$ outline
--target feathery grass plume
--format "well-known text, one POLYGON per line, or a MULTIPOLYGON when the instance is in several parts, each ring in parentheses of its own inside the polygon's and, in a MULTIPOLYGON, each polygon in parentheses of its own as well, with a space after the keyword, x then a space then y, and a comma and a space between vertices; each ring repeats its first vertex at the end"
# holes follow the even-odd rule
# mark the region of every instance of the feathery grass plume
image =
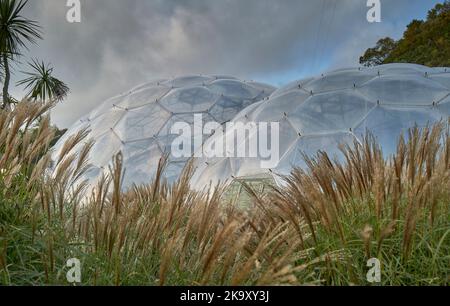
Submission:
POLYGON ((94 142, 87 140, 89 133, 86 129, 68 139, 57 157, 49 151, 52 131, 46 114, 52 105, 22 101, 14 109, 0 110, 0 241, 0 284, 67 284, 62 270, 68 258, 78 258, 83 264, 83 284, 106 285, 146 284, 151 285, 206 285, 366 284, 366 262, 376 249, 378 258, 383 262, 383 284, 443 284, 447 282, 449 244, 450 154, 449 125, 443 123, 423 129, 415 128, 399 140, 396 154, 386 160, 374 137, 369 135, 360 143, 342 147, 344 161, 334 160, 322 151, 314 158, 306 158, 307 169, 294 169, 282 186, 272 186, 261 193, 245 182, 241 184, 251 198, 244 208, 237 201, 228 201, 224 195, 225 185, 211 186, 211 192, 197 192, 189 189, 189 180, 194 170, 190 162, 177 182, 169 185, 163 176, 168 158, 161 159, 156 176, 146 184, 122 191, 124 170, 121 154, 112 157, 110 171, 102 175, 93 186, 82 179, 89 167, 89 153, 94 142))
POLYGON ((360 238, 363 253, 367 257, 371 255, 371 240, 376 239, 378 247, 377 251, 379 255, 387 254, 385 249, 396 250, 396 256, 403 259, 405 266, 412 260, 413 252, 421 253, 414 246, 425 232, 435 235, 442 233, 436 225, 438 223, 448 229, 448 220, 450 201, 449 124, 439 123, 425 128, 415 127, 409 130, 407 142, 403 136, 400 136, 396 154, 385 160, 381 149, 372 135, 367 134, 364 141, 341 147, 345 162, 330 159, 326 153, 320 151, 315 158, 305 157, 307 169, 294 169, 289 176, 284 177, 285 184, 281 187, 276 187, 267 205, 275 205, 279 210, 271 210, 270 218, 274 220, 274 213, 286 220, 304 220, 315 234, 314 246, 320 250, 324 241, 336 241, 336 248, 352 249, 360 238), (357 227, 365 228, 359 237, 357 227))
POLYGON ((361 236, 363 240, 364 244, 365 251, 367 259, 368 258, 370 258, 371 250, 371 240, 373 232, 373 228, 369 225, 366 225, 361 233, 361 236))

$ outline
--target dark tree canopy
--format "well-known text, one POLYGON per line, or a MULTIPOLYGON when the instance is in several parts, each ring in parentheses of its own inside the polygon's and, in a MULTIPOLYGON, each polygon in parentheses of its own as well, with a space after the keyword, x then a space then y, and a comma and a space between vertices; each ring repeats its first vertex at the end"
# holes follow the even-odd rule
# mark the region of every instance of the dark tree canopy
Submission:
POLYGON ((366 66, 372 66, 390 63, 400 63, 404 62, 409 63, 416 63, 432 67, 445 66, 450 66, 450 1, 445 1, 444 3, 436 5, 433 9, 429 11, 426 21, 413 20, 408 26, 402 38, 397 42, 390 38, 384 38, 378 41, 377 45, 373 48, 368 49, 360 59, 360 63, 366 66))
POLYGON ((393 52, 397 45, 396 41, 389 37, 387 37, 379 40, 374 48, 369 48, 361 58, 360 56, 360 63, 366 66, 374 66, 383 64, 390 54, 393 52))

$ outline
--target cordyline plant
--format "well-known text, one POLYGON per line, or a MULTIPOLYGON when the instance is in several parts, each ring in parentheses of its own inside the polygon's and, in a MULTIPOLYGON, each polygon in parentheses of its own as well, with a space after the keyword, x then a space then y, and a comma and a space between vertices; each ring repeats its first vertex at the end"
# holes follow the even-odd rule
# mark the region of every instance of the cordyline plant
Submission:
POLYGON ((1 66, 3 69, 3 103, 2 108, 4 108, 11 103, 11 99, 9 95, 9 87, 11 74, 10 67, 10 61, 14 61, 21 55, 21 51, 23 48, 27 49, 27 44, 35 44, 37 40, 42 39, 40 25, 35 21, 27 18, 22 15, 23 10, 29 0, 0 0, 0 46, 1 66))

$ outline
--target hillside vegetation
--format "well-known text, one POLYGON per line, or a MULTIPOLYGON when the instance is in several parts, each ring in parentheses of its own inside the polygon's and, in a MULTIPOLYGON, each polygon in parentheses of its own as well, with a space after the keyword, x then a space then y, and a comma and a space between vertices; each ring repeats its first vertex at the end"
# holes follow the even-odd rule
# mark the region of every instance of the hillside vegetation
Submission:
POLYGON ((360 58, 360 63, 369 66, 391 63, 414 63, 434 67, 450 67, 450 1, 445 1, 444 3, 436 5, 433 9, 429 11, 426 20, 413 20, 408 26, 401 39, 396 41, 389 37, 379 40, 376 46, 367 50, 364 55, 360 58))

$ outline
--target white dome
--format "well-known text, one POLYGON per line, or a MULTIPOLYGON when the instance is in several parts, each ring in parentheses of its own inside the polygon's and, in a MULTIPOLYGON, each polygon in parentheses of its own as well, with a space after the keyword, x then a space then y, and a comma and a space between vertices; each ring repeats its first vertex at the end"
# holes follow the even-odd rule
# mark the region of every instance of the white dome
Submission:
MULTIPOLYGON (((107 171, 113 155, 121 151, 124 157, 125 174, 123 187, 126 189, 134 184, 149 183, 153 178, 160 159, 166 152, 170 153, 171 143, 177 135, 170 134, 170 129, 174 122, 188 122, 192 127, 194 114, 202 114, 204 122, 213 121, 222 124, 230 120, 240 111, 246 107, 268 96, 276 89, 269 85, 253 82, 245 82, 228 76, 187 76, 169 80, 159 80, 139 86, 128 92, 108 100, 95 109, 88 115, 77 121, 58 142, 55 147, 54 156, 58 156, 64 143, 68 138, 84 128, 88 128, 90 132, 89 137, 95 140, 95 144, 92 149, 89 158, 91 165, 90 169, 84 178, 94 183, 104 171, 107 171)), ((185 165, 187 158, 175 159, 169 155, 169 162, 164 177, 173 182, 178 177, 185 165)), ((81 149, 79 145, 74 151, 81 149)))
MULTIPOLYGON (((416 125, 422 126, 448 118, 450 114, 450 68, 431 68, 410 64, 390 64, 371 68, 351 68, 337 70, 318 77, 294 82, 276 91, 267 99, 246 109, 233 120, 243 122, 280 122, 279 164, 272 169, 262 169, 260 158, 199 158, 194 161, 197 168, 191 181, 194 188, 199 189, 206 185, 224 182, 233 178, 248 178, 264 176, 272 176, 277 180, 279 174, 289 174, 294 166, 304 167, 303 154, 314 155, 320 150, 339 157, 339 143, 352 144, 355 139, 361 140, 368 130, 377 138, 386 156, 394 152, 400 133, 416 125)), ((216 135, 205 141, 205 146, 217 143, 220 136, 216 135)), ((247 143, 251 142, 251 137, 259 137, 254 134, 247 137, 247 143)), ((229 145, 224 138, 225 148, 229 145)))

